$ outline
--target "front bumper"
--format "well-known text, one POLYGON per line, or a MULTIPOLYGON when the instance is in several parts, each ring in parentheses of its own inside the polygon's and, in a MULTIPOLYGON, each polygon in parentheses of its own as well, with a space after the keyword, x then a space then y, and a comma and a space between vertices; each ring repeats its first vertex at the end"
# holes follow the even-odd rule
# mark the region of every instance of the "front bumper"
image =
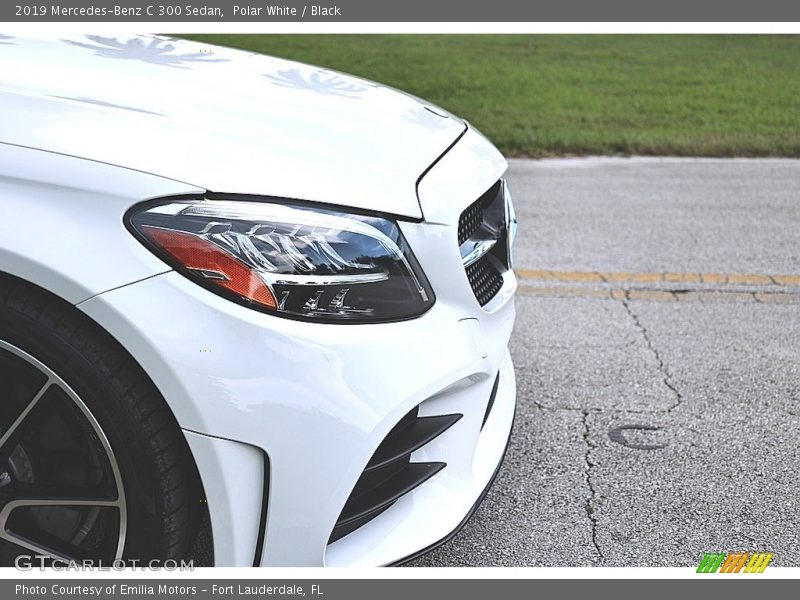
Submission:
MULTIPOLYGON (((446 461, 448 466, 430 480, 402 498, 389 510, 356 531, 329 546, 326 555, 326 566, 393 564, 415 557, 435 547, 459 530, 480 502, 491 484, 503 458, 513 422, 515 403, 515 389, 514 370, 507 352, 500 369, 500 381, 496 398, 484 428, 476 433, 473 423, 460 428, 456 425, 412 456, 412 461, 446 461)), ((459 410, 480 413, 481 406, 485 410, 488 397, 486 386, 477 384, 474 388, 424 402, 425 414, 448 414, 459 410)))
MULTIPOLYGON (((90 299, 80 307, 122 341, 156 383, 185 430, 261 449, 269 461, 268 517, 261 565, 379 565, 392 563, 438 541, 456 527, 484 489, 501 458, 511 428, 515 398, 514 372, 506 347, 514 320, 513 302, 508 302, 490 321, 492 332, 476 333, 474 319, 464 320, 442 302, 419 319, 401 323, 361 326, 304 324, 256 313, 199 288, 177 273, 169 273, 90 299), (327 541, 344 504, 375 449, 400 418, 419 404, 421 416, 459 412, 465 416, 447 431, 412 455, 412 460, 444 461, 448 467, 371 522, 329 546, 327 541), (482 431, 481 426, 496 373, 501 375, 495 403, 482 431)), ((224 458, 214 458, 221 465, 211 471, 208 450, 198 465, 209 500, 217 564, 252 564, 255 539, 243 531, 241 542, 219 539, 237 533, 217 523, 245 520, 255 536, 259 518, 253 507, 262 497, 263 481, 231 481, 226 470, 260 472, 243 459, 227 466, 224 458), (227 520, 214 519, 217 509, 240 516, 227 520)), ((212 441, 212 455, 229 453, 212 441)))
POLYGON ((501 293, 485 308, 477 303, 458 255, 457 227, 460 210, 491 186, 506 168, 503 160, 479 135, 469 132, 423 180, 418 191, 426 222, 400 225, 438 296, 435 305, 420 318, 403 322, 365 325, 333 325, 292 321, 247 309, 205 290, 173 271, 90 298, 78 306, 120 341, 153 379, 187 434, 207 495, 217 565, 321 566, 382 565, 398 562, 447 537, 472 510, 500 464, 511 429, 515 404, 514 371, 507 348, 514 321, 515 276, 508 270, 501 293), (400 419, 418 405, 420 416, 460 413, 464 416, 449 429, 413 453, 411 462, 445 462, 448 466, 365 525, 330 545, 328 540, 345 503, 376 448, 400 419), (498 391, 488 419, 483 423, 492 387, 499 373, 498 391))

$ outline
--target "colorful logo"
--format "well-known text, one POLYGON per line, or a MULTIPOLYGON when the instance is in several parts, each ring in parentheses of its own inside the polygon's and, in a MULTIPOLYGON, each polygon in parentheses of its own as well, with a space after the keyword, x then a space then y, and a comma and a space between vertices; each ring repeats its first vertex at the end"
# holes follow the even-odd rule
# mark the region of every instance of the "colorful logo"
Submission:
POLYGON ((741 572, 746 573, 763 573, 773 558, 773 553, 756 553, 743 552, 739 553, 705 553, 704 557, 697 569, 696 573, 737 573, 741 572))

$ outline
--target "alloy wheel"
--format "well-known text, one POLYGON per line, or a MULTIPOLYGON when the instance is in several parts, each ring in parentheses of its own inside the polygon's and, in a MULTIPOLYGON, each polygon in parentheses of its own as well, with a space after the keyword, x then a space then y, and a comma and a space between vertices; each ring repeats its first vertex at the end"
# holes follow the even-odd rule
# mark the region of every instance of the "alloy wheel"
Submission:
POLYGON ((12 564, 17 556, 38 555, 49 561, 93 561, 104 563, 121 558, 125 544, 127 516, 122 478, 113 450, 99 423, 84 402, 58 374, 25 351, 0 339, 0 564, 12 564))

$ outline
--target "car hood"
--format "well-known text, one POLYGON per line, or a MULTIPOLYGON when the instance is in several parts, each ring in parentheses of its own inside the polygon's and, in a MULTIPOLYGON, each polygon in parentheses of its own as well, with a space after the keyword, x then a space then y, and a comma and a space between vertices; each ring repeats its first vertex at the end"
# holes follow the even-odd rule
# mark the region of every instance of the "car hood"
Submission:
POLYGON ((110 36, 91 35, 58 39, 0 37, 0 142, 65 154, 159 175, 216 192, 274 196, 329 203, 420 218, 416 189, 417 178, 464 133, 466 125, 446 112, 391 88, 328 70, 271 57, 156 36, 110 36))

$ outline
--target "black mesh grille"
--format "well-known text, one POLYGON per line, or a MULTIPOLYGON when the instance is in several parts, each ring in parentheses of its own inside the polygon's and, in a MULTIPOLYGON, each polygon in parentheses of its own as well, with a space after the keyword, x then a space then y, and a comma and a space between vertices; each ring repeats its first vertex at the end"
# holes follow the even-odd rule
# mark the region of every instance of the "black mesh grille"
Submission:
POLYGON ((441 462, 411 463, 410 458, 412 453, 441 434, 461 418, 461 414, 419 417, 417 407, 404 417, 387 435, 370 460, 347 501, 329 539, 329 544, 361 527, 389 508, 404 495, 419 486, 447 465, 441 462))
POLYGON ((460 246, 476 232, 482 223, 484 210, 482 197, 464 210, 459 219, 458 240, 460 246))
POLYGON ((477 232, 483 221, 486 207, 493 202, 497 198, 500 188, 501 183, 498 181, 495 185, 462 212, 459 219, 458 236, 459 246, 477 232))
MULTIPOLYGON (((501 231, 499 242, 505 241, 505 225, 503 217, 505 213, 504 196, 502 188, 502 181, 498 181, 479 198, 464 210, 459 218, 458 235, 459 244, 462 248, 462 256, 466 256, 470 250, 470 244, 474 248, 475 240, 485 239, 487 232, 497 232, 499 227, 501 231), (469 244, 464 246, 469 239, 469 244)), ((500 290, 504 284, 503 273, 506 269, 507 259, 504 248, 506 244, 498 242, 491 251, 472 264, 464 268, 476 298, 480 305, 485 306, 500 290)))
POLYGON ((499 292, 503 285, 503 274, 490 262, 490 255, 487 255, 465 269, 471 286, 479 303, 484 306, 499 292))

